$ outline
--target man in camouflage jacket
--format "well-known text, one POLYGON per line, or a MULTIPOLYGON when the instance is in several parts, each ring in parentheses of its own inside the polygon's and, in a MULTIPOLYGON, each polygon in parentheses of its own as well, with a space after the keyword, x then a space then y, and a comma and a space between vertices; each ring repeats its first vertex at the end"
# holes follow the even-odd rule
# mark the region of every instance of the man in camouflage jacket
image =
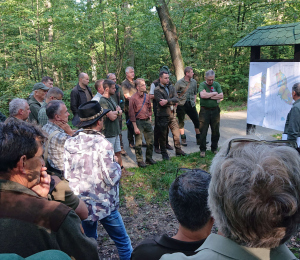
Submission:
POLYGON ((80 197, 86 204, 88 208, 89 214, 88 218, 82 222, 84 230, 87 236, 97 238, 97 221, 99 220, 115 243, 119 253, 120 259, 130 259, 132 248, 130 239, 126 232, 123 221, 118 211, 119 203, 119 183, 121 176, 121 170, 120 166, 117 162, 112 145, 100 132, 103 126, 103 122, 102 117, 111 110, 101 108, 99 102, 95 101, 90 101, 80 106, 78 110, 80 121, 78 127, 83 129, 78 130, 73 137, 68 139, 65 143, 64 163, 65 167, 65 177, 69 180, 69 184, 74 193, 80 197))

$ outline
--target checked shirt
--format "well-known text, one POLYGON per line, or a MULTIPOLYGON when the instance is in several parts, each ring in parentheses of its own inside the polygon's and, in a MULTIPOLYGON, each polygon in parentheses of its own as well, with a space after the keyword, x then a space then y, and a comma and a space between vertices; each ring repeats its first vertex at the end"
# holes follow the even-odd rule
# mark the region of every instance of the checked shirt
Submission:
POLYGON ((42 129, 48 133, 49 136, 53 131, 60 131, 60 132, 53 136, 49 144, 48 151, 48 162, 50 166, 56 169, 63 171, 64 169, 64 146, 65 142, 70 136, 64 132, 65 131, 56 125, 49 121, 46 125, 44 125, 42 129))

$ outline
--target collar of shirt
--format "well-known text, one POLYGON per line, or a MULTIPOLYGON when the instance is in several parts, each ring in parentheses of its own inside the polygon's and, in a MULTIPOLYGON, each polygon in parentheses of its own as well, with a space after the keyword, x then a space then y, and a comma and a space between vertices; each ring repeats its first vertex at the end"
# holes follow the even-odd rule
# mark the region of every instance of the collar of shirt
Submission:
POLYGON ((295 104, 300 102, 300 99, 296 100, 293 104, 294 106, 295 104))
POLYGON ((65 133, 64 130, 52 122, 48 121, 48 125, 49 124, 51 129, 53 129, 55 130, 53 131, 58 130, 61 132, 65 133))
POLYGON ((0 190, 4 190, 8 191, 19 192, 25 193, 29 195, 39 197, 37 194, 23 185, 19 183, 12 181, 8 180, 0 179, 0 190))

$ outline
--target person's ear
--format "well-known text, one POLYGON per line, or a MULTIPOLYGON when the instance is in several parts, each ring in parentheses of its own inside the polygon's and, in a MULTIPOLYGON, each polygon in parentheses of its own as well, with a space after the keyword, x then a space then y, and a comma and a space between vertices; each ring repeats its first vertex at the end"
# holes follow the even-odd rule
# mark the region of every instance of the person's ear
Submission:
POLYGON ((26 166, 25 168, 26 162, 27 160, 26 155, 22 155, 20 158, 20 159, 17 163, 16 169, 17 168, 19 173, 25 174, 25 172, 26 166))
POLYGON ((54 116, 54 120, 57 121, 59 121, 60 117, 58 114, 55 114, 54 116))

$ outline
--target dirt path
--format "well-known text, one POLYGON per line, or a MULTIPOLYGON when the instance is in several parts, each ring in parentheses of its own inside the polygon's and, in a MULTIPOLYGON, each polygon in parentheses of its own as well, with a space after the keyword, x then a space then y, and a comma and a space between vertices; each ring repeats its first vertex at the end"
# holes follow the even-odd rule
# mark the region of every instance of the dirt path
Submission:
MULTIPOLYGON (((178 223, 168 203, 164 203, 160 206, 156 204, 151 205, 139 203, 139 205, 130 198, 127 201, 127 205, 120 206, 120 213, 122 216, 127 232, 131 240, 134 249, 143 239, 152 238, 157 235, 168 234, 170 237, 177 233, 178 223)), ((99 238, 98 236, 99 252, 99 256, 103 259, 119 259, 117 250, 113 242, 100 224, 98 230, 99 238)))
MULTIPOLYGON (((221 113, 220 131, 220 135, 219 146, 226 140, 231 137, 237 137, 246 136, 246 125, 247 111, 239 111, 233 112, 221 113)), ((196 145, 195 132, 194 127, 192 121, 188 119, 189 120, 185 120, 185 133, 187 137, 187 147, 181 147, 187 153, 199 152, 199 146, 196 145)), ((123 134, 124 148, 129 156, 122 157, 124 167, 137 167, 135 153, 134 149, 129 148, 127 137, 127 131, 123 131, 122 134, 123 134)), ((282 132, 258 126, 256 130, 256 135, 263 139, 274 139, 272 135, 282 132)), ((153 157, 154 160, 160 160, 162 159, 161 155, 154 152, 153 157)), ((171 133, 169 133, 169 144, 174 147, 171 133)), ((210 141, 211 135, 210 128, 207 137, 207 141, 210 141)), ((170 156, 175 156, 175 150, 169 152, 170 156)), ((142 148, 145 157, 146 148, 142 148)), ((210 148, 210 144, 208 144, 208 149, 210 148)))

